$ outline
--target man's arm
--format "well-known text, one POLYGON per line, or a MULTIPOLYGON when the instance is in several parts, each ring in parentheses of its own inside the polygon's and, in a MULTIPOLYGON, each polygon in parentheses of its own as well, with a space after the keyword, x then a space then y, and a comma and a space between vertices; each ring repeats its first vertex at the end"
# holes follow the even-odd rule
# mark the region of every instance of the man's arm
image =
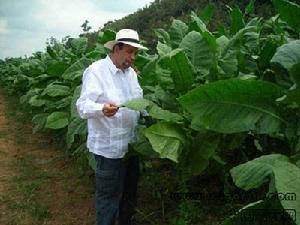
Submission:
POLYGON ((78 113, 79 113, 80 117, 84 119, 93 118, 98 118, 103 116, 104 114, 103 112, 104 104, 98 103, 97 100, 103 93, 103 90, 99 81, 97 78, 96 74, 94 73, 90 67, 84 71, 82 81, 82 87, 80 96, 77 100, 76 104, 78 113))

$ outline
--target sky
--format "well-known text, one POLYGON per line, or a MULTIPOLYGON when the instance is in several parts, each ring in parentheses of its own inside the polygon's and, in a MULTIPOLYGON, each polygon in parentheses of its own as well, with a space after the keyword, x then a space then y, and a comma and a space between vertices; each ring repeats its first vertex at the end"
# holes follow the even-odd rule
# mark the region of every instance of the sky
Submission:
POLYGON ((31 56, 32 53, 39 51, 45 51, 47 39, 53 37, 60 41, 66 36, 77 37, 82 31, 81 25, 87 20, 90 22, 87 24, 93 28, 89 31, 97 31, 107 22, 112 20, 119 19, 129 14, 133 13, 139 9, 149 5, 155 0, 0 0, 0 59, 4 59, 7 57, 18 57, 31 56))

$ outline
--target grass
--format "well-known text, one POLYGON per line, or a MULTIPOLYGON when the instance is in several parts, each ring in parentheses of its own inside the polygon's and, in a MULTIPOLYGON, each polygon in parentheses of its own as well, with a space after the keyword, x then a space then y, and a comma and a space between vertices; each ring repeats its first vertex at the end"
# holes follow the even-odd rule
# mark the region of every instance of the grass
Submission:
POLYGON ((48 180, 51 176, 46 172, 34 166, 33 160, 33 156, 19 157, 11 166, 17 171, 17 175, 11 178, 11 184, 14 188, 9 192, 2 196, 2 200, 8 208, 10 213, 9 218, 8 224, 23 224, 22 220, 25 218, 26 220, 31 221, 33 225, 43 224, 43 222, 51 218, 51 213, 48 207, 40 200, 44 198, 44 196, 41 196, 41 188, 48 180))
POLYGON ((7 128, 0 128, 0 137, 5 141, 5 145, 0 147, 1 160, 8 164, 8 170, 11 174, 4 179, 5 185, 2 194, 0 190, 0 225, 40 225, 44 224, 75 225, 90 225, 94 224, 94 212, 92 207, 94 191, 94 180, 91 173, 86 170, 82 165, 84 160, 76 157, 74 158, 62 151, 65 147, 61 145, 62 136, 56 132, 40 132, 37 134, 32 134, 31 123, 31 116, 19 103, 19 98, 0 92, 5 100, 5 107, 1 115, 7 119, 4 123, 7 128), (1 214, 5 215, 2 219, 1 214))
POLYGON ((10 166, 16 175, 11 177, 9 183, 11 187, 8 192, 0 194, 0 202, 2 202, 8 210, 8 216, 7 225, 14 225, 27 224, 38 225, 42 224, 52 216, 48 207, 44 202, 45 196, 41 196, 42 192, 41 191, 42 187, 48 182, 49 182, 50 174, 35 165, 35 156, 28 154, 23 154, 23 145, 27 143, 31 133, 24 125, 30 122, 28 114, 23 113, 17 98, 12 96, 5 96, 7 105, 5 108, 4 115, 8 121, 9 126, 7 129, 1 130, 0 137, 11 138, 16 145, 20 147, 21 154, 16 155, 16 159, 10 162, 10 166))

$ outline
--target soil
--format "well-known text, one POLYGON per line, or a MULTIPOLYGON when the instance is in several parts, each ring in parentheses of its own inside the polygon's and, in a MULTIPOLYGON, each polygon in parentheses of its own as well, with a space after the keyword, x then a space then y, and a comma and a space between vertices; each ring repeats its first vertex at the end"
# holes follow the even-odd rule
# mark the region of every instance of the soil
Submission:
POLYGON ((61 146, 54 142, 52 138, 44 134, 32 134, 32 124, 29 122, 18 120, 20 115, 18 102, 17 101, 14 108, 4 91, 0 89, 0 225, 39 225, 43 224, 52 225, 89 225, 94 224, 95 213, 94 212, 94 191, 92 181, 94 176, 85 172, 81 172, 72 158, 66 156, 61 146))

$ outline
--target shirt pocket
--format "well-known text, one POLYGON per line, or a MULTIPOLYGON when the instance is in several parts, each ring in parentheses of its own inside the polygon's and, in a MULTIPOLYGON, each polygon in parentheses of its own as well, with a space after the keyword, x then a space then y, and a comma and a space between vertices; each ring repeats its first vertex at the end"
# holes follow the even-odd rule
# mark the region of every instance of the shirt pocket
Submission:
POLYGON ((123 128, 127 128, 134 129, 137 125, 139 116, 139 112, 126 108, 120 108, 120 115, 121 115, 119 120, 121 123, 123 128))
POLYGON ((116 153, 122 153, 127 151, 128 149, 128 144, 130 140, 132 129, 128 128, 111 128, 110 131, 110 150, 116 153))
POLYGON ((103 133, 97 132, 91 132, 88 136, 88 146, 86 146, 90 149, 96 149, 103 148, 109 145, 109 135, 103 133))

